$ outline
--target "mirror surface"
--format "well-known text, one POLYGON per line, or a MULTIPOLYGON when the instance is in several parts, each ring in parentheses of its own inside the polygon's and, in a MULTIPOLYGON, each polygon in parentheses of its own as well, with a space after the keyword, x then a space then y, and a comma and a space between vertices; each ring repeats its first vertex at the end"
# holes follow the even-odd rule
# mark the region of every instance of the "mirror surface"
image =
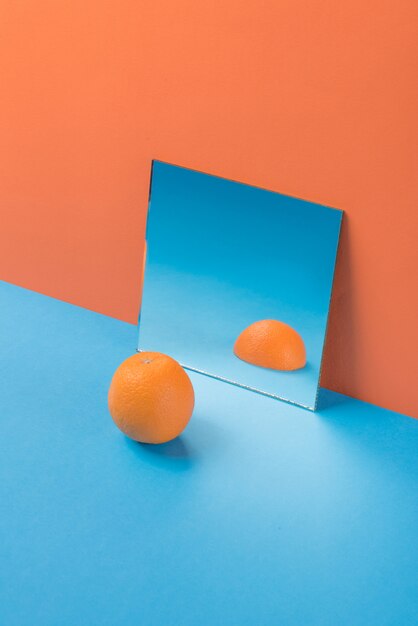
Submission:
POLYGON ((163 352, 178 360, 184 367, 311 409, 315 408, 341 221, 342 211, 158 161, 153 161, 146 235, 146 261, 139 329, 139 350, 163 352), (293 371, 280 371, 252 364, 238 358, 233 351, 236 339, 245 328, 258 320, 278 320, 291 326, 302 337, 306 350, 306 366, 293 371))

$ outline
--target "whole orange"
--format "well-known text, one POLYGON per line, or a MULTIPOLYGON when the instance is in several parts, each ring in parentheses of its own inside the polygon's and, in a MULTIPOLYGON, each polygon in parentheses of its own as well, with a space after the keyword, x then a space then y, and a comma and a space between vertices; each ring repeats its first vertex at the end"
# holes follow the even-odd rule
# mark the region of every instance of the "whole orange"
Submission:
POLYGON ((260 320, 247 327, 238 337, 234 346, 234 353, 241 359, 254 365, 277 370, 289 371, 303 368, 306 364, 306 352, 303 340, 299 333, 289 325, 277 320, 260 320))
POLYGON ((116 370, 109 388, 108 399, 109 410, 115 423, 121 431, 129 437, 140 442, 157 444, 169 441, 177 437, 189 423, 194 407, 194 390, 189 377, 179 363, 167 355, 156 352, 141 352, 126 359, 116 370))

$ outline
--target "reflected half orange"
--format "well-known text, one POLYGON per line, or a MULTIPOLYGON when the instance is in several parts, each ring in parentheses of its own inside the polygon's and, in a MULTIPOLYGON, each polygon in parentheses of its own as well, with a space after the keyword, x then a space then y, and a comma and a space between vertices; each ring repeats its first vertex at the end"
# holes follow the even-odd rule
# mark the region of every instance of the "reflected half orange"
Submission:
POLYGON ((291 371, 303 368, 306 364, 306 351, 303 339, 297 331, 289 325, 281 321, 268 319, 255 322, 246 328, 238 337, 234 346, 234 352, 237 357, 251 364, 271 369, 285 371, 291 371))

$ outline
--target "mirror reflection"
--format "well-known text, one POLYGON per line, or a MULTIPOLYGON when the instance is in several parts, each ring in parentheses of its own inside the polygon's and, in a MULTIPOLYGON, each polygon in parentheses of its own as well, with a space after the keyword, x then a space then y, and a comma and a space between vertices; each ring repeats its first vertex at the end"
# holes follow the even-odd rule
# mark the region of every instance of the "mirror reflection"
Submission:
POLYGON ((159 161, 153 161, 146 239, 147 250, 139 331, 139 349, 163 352, 173 357, 185 367, 219 379, 311 409, 315 408, 341 221, 342 211, 159 161))

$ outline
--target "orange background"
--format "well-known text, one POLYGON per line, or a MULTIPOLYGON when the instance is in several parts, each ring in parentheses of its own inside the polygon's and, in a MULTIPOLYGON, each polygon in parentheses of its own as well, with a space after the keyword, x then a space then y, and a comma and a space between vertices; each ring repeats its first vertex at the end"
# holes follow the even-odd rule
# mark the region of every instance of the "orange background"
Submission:
POLYGON ((418 417, 418 390, 416 356, 418 346, 417 231, 416 121, 417 99, 417 3, 413 0, 223 0, 207 2, 196 0, 3 0, 0 6, 0 45, 1 49, 0 262, 2 279, 132 322, 137 320, 143 237, 150 161, 153 157, 345 209, 346 215, 322 379, 323 386, 418 417))

